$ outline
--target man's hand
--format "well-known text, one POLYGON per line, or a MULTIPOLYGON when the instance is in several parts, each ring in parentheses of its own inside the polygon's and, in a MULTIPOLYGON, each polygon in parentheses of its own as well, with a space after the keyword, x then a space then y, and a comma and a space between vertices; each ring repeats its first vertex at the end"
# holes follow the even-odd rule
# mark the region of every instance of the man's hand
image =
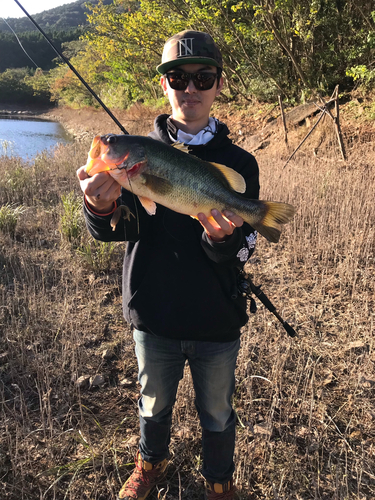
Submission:
POLYGON ((231 212, 226 210, 222 213, 216 209, 210 210, 214 221, 210 218, 209 220, 203 213, 198 213, 198 219, 202 225, 210 239, 216 242, 224 241, 232 234, 236 227, 241 227, 244 221, 241 217, 231 212))
POLYGON ((81 166, 77 171, 77 176, 80 182, 80 186, 91 208, 98 213, 108 213, 113 209, 113 205, 121 193, 121 187, 108 173, 104 172, 95 175, 91 178, 85 171, 85 166, 81 166))

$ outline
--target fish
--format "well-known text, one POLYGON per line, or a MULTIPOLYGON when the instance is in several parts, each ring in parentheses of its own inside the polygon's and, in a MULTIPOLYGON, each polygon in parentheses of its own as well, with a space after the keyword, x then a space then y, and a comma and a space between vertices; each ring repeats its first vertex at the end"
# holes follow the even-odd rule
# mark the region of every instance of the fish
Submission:
MULTIPOLYGON (((221 164, 204 161, 189 153, 187 147, 181 143, 176 143, 172 146, 145 136, 107 134, 94 136, 85 167, 85 172, 90 176, 100 172, 108 172, 122 187, 138 196, 140 202, 149 215, 155 215, 158 203, 176 212, 196 218, 199 213, 203 213, 214 222, 210 211, 215 208, 221 212, 227 210, 237 214, 270 242, 278 243, 281 232, 281 226, 289 222, 295 214, 295 208, 287 203, 249 199, 241 195, 246 189, 245 179, 233 169, 221 164)), ((130 220, 130 211, 125 211, 130 220)))

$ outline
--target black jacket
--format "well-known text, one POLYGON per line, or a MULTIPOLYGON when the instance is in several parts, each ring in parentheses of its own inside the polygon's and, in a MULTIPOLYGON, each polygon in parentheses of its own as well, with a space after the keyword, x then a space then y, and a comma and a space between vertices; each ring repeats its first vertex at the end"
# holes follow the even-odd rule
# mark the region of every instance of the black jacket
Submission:
MULTIPOLYGON (((225 342, 237 339, 240 334, 240 328, 247 322, 246 301, 243 297, 234 298, 239 270, 253 252, 257 234, 246 222, 242 228, 237 228, 227 241, 220 243, 213 242, 209 239, 198 221, 158 205, 155 216, 149 216, 133 194, 124 189, 116 204, 126 204, 137 217, 127 222, 120 222, 113 232, 109 224, 112 214, 98 216, 85 205, 84 212, 88 229, 94 238, 104 241, 127 241, 123 272, 123 310, 125 319, 137 329, 164 337, 185 340, 218 341, 225 342)), ((247 187, 245 197, 258 199, 259 191, 258 168, 255 158, 249 153, 234 145, 228 136, 229 132, 226 124, 220 123, 216 136, 205 145, 188 147, 191 153, 204 160, 220 163, 233 168, 245 178, 247 187)), ((168 143, 172 143, 167 132, 167 115, 159 115, 155 121, 155 129, 149 137, 168 143)))

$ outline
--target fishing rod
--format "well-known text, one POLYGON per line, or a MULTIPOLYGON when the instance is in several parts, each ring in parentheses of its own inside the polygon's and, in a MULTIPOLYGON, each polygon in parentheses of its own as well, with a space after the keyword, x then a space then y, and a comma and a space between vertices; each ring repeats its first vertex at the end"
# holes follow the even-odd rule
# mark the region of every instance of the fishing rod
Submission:
POLYGON ((99 97, 81 76, 78 72, 69 61, 55 46, 43 30, 25 9, 18 0, 14 0, 15 2, 21 9, 34 25, 40 32, 44 37, 52 48, 56 53, 68 66, 86 88, 98 102, 125 135, 130 135, 113 114, 107 107, 99 97))
POLYGON ((277 311, 276 308, 269 299, 264 293, 261 289, 261 286, 256 286, 252 281, 250 276, 244 272, 241 272, 240 277, 238 284, 238 291, 245 297, 250 297, 250 312, 255 313, 257 309, 256 304, 254 300, 251 296, 251 292, 257 297, 270 312, 273 313, 280 322, 290 337, 295 337, 297 334, 295 330, 283 319, 277 311))

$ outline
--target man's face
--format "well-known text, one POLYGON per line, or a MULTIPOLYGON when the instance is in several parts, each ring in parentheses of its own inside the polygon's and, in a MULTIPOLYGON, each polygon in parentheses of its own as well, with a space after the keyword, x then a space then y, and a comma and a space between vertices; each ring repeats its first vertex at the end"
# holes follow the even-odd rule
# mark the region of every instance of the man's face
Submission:
MULTIPOLYGON (((203 122, 209 118, 210 111, 215 97, 219 95, 223 85, 223 80, 221 77, 218 84, 217 79, 212 88, 208 90, 198 90, 191 79, 189 82, 186 90, 175 90, 171 88, 166 77, 162 75, 161 80, 161 84, 164 90, 164 94, 168 96, 172 109, 172 118, 181 123, 191 124, 203 122)), ((178 72, 193 73, 217 73, 217 67, 201 64, 187 64, 175 67, 169 70, 168 73, 178 72)))

